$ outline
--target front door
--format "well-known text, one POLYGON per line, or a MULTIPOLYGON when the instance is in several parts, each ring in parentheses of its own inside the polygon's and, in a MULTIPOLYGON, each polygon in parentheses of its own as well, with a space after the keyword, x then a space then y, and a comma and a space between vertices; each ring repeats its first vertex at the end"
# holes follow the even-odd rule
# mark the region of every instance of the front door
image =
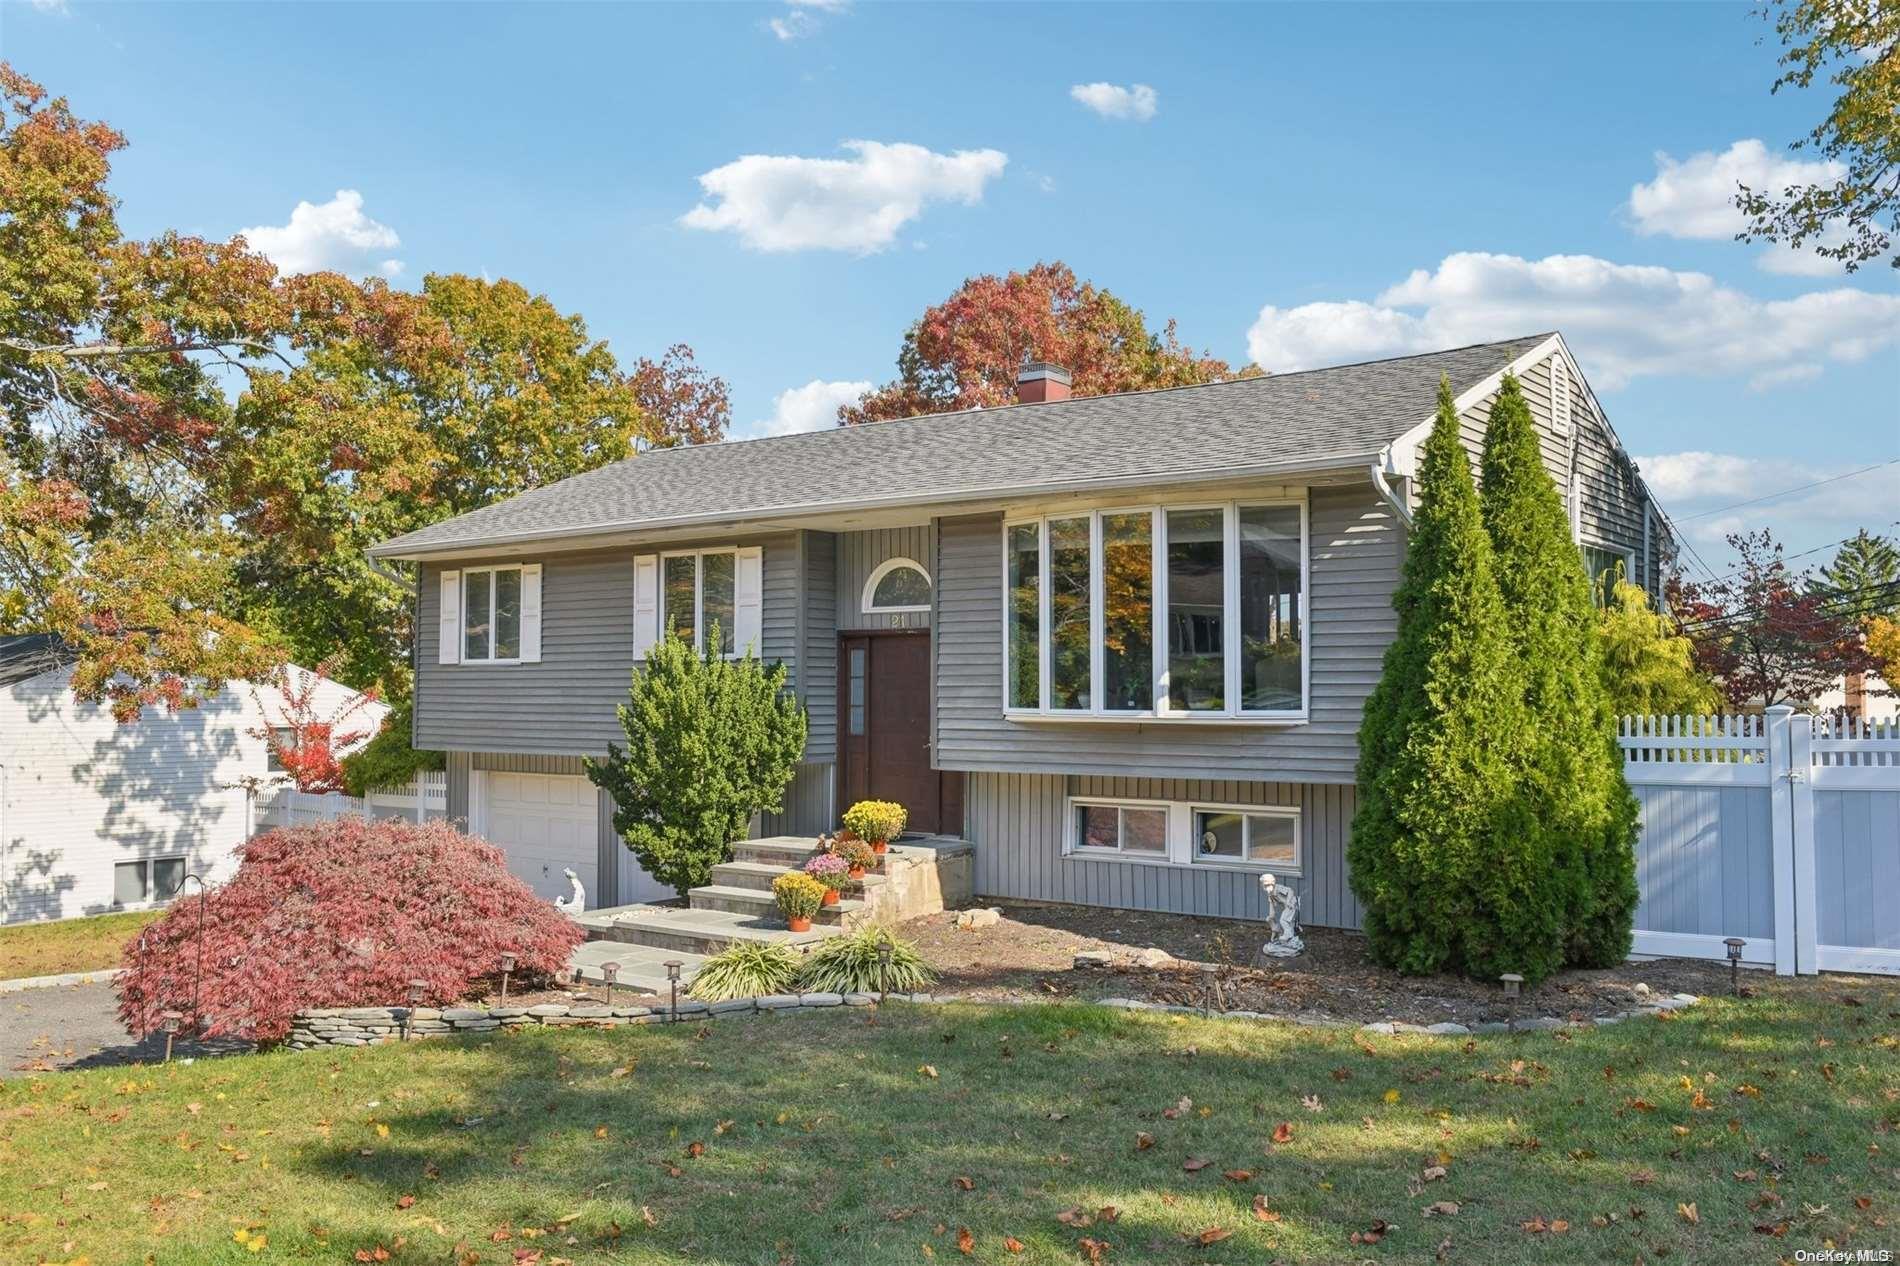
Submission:
POLYGON ((957 834, 962 830, 962 774, 933 770, 929 741, 931 654, 928 630, 892 630, 841 634, 839 697, 841 780, 844 805, 867 799, 893 801, 907 808, 910 831, 957 834))

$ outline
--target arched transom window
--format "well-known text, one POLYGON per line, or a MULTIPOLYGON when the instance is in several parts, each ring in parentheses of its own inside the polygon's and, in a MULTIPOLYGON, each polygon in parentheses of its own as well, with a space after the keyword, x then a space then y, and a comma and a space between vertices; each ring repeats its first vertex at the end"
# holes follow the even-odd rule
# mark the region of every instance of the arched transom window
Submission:
POLYGON ((868 577, 863 590, 861 609, 868 614, 895 614, 929 612, 931 600, 931 579, 920 564, 910 558, 894 558, 881 563, 868 577))

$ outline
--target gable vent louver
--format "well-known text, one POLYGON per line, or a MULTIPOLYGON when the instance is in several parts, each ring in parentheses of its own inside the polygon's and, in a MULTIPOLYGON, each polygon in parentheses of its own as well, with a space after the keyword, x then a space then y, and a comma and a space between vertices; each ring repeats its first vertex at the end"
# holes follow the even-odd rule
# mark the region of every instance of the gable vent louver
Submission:
POLYGON ((1554 431, 1559 434, 1568 434, 1571 429, 1571 394, 1570 377, 1564 357, 1560 353, 1551 356, 1552 417, 1554 431))

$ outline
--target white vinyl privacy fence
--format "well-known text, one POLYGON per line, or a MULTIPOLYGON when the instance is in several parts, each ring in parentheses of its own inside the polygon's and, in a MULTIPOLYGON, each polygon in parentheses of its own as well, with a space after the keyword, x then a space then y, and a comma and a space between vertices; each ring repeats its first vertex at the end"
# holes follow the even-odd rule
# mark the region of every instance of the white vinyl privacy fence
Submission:
POLYGON ((426 771, 407 786, 374 791, 362 799, 337 793, 324 794, 306 793, 287 786, 268 788, 258 793, 254 813, 255 831, 261 832, 281 827, 299 826, 351 816, 375 819, 400 818, 419 822, 447 817, 447 774, 441 771, 426 771))
POLYGON ((1619 730, 1629 784, 1641 803, 1643 828, 1638 845, 1639 902, 1633 950, 1642 954, 1725 958, 1725 938, 1743 938, 1743 961, 1773 966, 1781 975, 1828 970, 1900 974, 1900 722, 1835 721, 1776 706, 1760 716, 1624 717, 1619 730))

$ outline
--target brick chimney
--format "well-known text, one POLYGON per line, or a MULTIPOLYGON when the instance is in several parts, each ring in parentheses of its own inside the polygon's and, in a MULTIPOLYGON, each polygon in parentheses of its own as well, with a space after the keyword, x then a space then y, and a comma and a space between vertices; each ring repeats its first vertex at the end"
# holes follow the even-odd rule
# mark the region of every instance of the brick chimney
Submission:
POLYGON ((1033 362, 1024 366, 1017 378, 1017 399, 1020 404, 1062 401, 1071 399, 1071 377, 1068 371, 1059 366, 1041 362, 1033 362))

